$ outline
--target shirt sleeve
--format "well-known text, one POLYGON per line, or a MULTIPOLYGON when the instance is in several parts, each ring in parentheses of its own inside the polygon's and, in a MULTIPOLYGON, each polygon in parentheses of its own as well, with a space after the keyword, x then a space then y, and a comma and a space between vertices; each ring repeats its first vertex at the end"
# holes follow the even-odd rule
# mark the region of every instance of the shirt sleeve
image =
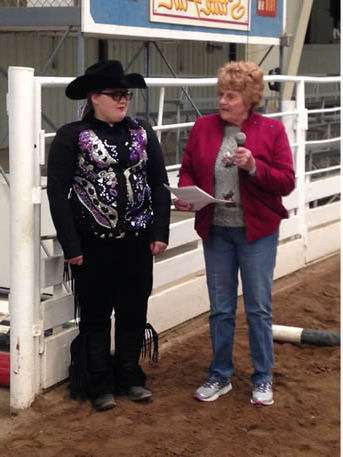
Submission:
POLYGON ((295 176, 291 149, 288 140, 288 138, 283 125, 280 123, 280 130, 275 139, 273 150, 272 162, 269 164, 262 160, 255 157, 256 167, 255 173, 249 177, 263 190, 278 196, 284 196, 289 194, 295 187, 295 176))
POLYGON ((66 126, 58 131, 51 145, 48 162, 48 173, 47 191, 52 219, 56 229, 58 239, 61 245, 66 259, 68 259, 82 255, 81 245, 81 241, 75 226, 69 195, 76 167, 77 153, 72 130, 66 126))
POLYGON ((152 241, 160 241, 168 243, 169 239, 170 210, 171 202, 170 192, 165 188, 164 184, 169 184, 161 147, 157 137, 155 133, 149 124, 145 123, 143 125, 147 133, 147 154, 148 158, 147 165, 147 173, 148 183, 151 189, 151 193, 153 212, 153 218, 152 241))

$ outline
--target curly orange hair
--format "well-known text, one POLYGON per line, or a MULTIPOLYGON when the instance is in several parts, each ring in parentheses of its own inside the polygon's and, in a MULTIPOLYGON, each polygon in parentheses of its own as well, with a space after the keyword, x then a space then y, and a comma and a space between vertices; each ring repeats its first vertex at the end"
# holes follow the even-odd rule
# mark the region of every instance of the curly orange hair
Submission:
POLYGON ((257 106, 262 99, 264 87, 263 76, 263 72, 255 63, 246 61, 234 61, 225 63, 218 71, 218 88, 222 90, 232 90, 241 92, 245 102, 253 107, 257 106))

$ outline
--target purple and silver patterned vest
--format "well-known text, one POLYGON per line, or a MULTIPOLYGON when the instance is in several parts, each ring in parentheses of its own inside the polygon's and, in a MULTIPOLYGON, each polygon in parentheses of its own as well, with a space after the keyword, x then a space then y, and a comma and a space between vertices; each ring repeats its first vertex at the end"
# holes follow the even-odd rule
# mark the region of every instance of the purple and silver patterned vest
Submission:
POLYGON ((121 238, 126 232, 145 230, 151 225, 153 216, 151 201, 151 191, 147 181, 147 132, 137 121, 130 119, 130 123, 124 137, 120 136, 116 142, 116 135, 107 135, 101 130, 89 128, 81 131, 78 137, 78 146, 79 150, 77 167, 72 188, 72 197, 73 205, 77 215, 76 224, 81 232, 91 234, 98 238, 121 238))

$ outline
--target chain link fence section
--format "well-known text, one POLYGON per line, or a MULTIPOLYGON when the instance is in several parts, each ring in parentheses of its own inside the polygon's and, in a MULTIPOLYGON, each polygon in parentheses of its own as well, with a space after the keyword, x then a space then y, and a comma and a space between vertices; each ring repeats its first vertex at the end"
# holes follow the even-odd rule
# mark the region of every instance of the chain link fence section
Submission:
POLYGON ((40 7, 74 7, 80 5, 80 0, 0 0, 0 7, 7 8, 19 8, 40 7))

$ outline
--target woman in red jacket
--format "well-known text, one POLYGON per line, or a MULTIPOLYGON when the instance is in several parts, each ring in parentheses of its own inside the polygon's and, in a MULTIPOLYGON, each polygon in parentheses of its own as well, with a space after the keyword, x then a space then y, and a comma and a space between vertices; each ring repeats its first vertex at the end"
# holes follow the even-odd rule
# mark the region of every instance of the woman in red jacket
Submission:
MULTIPOLYGON (((271 291, 278 239, 280 219, 288 217, 286 209, 282 205, 281 198, 294 190, 295 180, 291 149, 283 126, 280 122, 263 116, 253 111, 263 97, 263 72, 256 64, 249 62, 229 62, 218 70, 218 99, 219 113, 198 118, 189 136, 180 172, 179 186, 196 185, 216 198, 228 200, 228 204, 209 205, 196 212, 195 227, 203 242, 210 303, 210 328, 213 351, 213 358, 207 379, 195 392, 194 397, 201 401, 213 401, 230 391, 233 372, 232 354, 237 300, 238 269, 241 275, 245 308, 248 323, 251 358, 254 367, 251 402, 255 404, 273 405, 272 378, 273 356, 271 291)), ((192 209, 191 205, 178 199, 174 204, 180 211, 188 211, 192 209)))

